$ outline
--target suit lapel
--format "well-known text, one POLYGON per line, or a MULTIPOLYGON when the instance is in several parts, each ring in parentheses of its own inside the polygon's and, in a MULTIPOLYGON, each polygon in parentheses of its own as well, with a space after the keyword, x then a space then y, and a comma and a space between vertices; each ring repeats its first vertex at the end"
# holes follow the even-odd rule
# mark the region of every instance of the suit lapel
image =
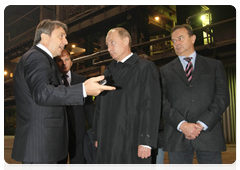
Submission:
MULTIPOLYGON (((70 74, 71 72, 71 85, 74 85, 80 83, 79 77, 76 76, 76 74, 74 74, 71 70, 70 74)), ((84 82, 84 81, 83 80, 83 82, 84 82)))
POLYGON ((192 83, 194 83, 194 82, 199 76, 203 70, 206 64, 202 57, 199 55, 197 55, 195 63, 195 67, 193 73, 192 83))
POLYGON ((188 84, 188 83, 185 72, 183 69, 183 67, 178 57, 173 61, 172 66, 173 70, 184 82, 188 84))
POLYGON ((58 81, 60 85, 64 83, 62 83, 62 77, 61 79, 60 72, 58 70, 57 66, 55 62, 45 51, 40 48, 36 46, 35 47, 36 49, 45 55, 48 59, 52 68, 52 71, 56 73, 58 81))

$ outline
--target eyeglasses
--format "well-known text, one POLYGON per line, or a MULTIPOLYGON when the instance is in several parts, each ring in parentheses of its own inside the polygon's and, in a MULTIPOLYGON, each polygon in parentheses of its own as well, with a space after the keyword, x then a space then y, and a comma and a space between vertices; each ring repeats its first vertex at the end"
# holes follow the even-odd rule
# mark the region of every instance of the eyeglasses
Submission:
POLYGON ((172 43, 174 44, 178 41, 183 42, 184 41, 184 37, 182 36, 180 36, 176 39, 172 39, 172 43))

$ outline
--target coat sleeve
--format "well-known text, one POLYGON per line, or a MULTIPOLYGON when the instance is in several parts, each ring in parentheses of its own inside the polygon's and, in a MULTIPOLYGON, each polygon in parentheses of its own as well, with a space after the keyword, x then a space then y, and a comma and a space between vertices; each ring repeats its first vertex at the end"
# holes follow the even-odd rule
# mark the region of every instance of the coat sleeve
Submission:
POLYGON ((161 111, 160 113, 161 107, 161 92, 160 88, 159 75, 156 66, 151 61, 149 64, 142 69, 141 74, 141 90, 140 94, 141 102, 140 117, 139 138, 138 144, 141 145, 147 145, 152 147, 155 148, 157 147, 157 142, 158 132, 159 122, 161 111))
MULTIPOLYGON (((162 114, 163 119, 175 129, 177 130, 177 127, 181 121, 186 120, 186 118, 179 112, 177 108, 173 107, 171 102, 168 99, 168 85, 165 76, 165 72, 167 72, 169 68, 161 68, 160 71, 161 77, 162 89, 163 93, 162 114)), ((167 76, 169 76, 168 74, 167 76)))
POLYGON ((67 87, 63 86, 65 85, 54 84, 54 79, 57 79, 57 74, 52 72, 52 66, 51 66, 47 57, 38 53, 31 53, 27 58, 24 64, 24 77, 33 99, 38 105, 47 106, 71 105, 83 105, 83 100, 82 83, 80 84, 75 85, 67 87))
POLYGON ((87 96, 85 99, 84 109, 87 121, 88 121, 88 125, 90 129, 91 128, 93 127, 93 123, 94 113, 95 107, 91 96, 87 96))
POLYGON ((229 97, 229 93, 228 82, 226 77, 225 70, 221 62, 222 61, 217 61, 217 66, 215 72, 215 92, 211 104, 209 105, 207 110, 203 112, 199 118, 199 120, 205 123, 208 127, 207 131, 211 131, 211 130, 216 124, 219 120, 223 113, 226 109, 229 104, 230 100, 229 97))
POLYGON ((99 120, 100 108, 100 104, 101 96, 97 96, 99 97, 96 97, 95 112, 94 111, 93 124, 93 128, 92 132, 93 138, 94 141, 98 141, 97 137, 99 120))

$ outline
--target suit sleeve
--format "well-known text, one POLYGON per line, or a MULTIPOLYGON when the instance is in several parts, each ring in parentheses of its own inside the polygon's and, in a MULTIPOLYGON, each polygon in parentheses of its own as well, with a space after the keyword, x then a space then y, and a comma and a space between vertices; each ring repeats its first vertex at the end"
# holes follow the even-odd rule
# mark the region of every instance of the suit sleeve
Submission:
POLYGON ((156 67, 153 63, 149 63, 141 72, 141 90, 140 95, 141 101, 140 106, 141 104, 140 115, 139 140, 138 143, 140 145, 147 145, 156 148, 157 146, 157 142, 158 132, 159 122, 161 111, 161 92, 160 88, 159 75, 156 67))
POLYGON ((207 125, 208 127, 207 131, 211 131, 211 130, 219 120, 223 113, 226 109, 229 104, 230 100, 229 97, 229 93, 228 82, 225 74, 225 70, 221 62, 222 61, 217 61, 217 66, 215 72, 215 91, 213 99, 207 110, 203 113, 201 115, 199 119, 201 121, 207 125))
POLYGON ((63 86, 65 85, 54 84, 54 79, 58 79, 54 76, 53 77, 52 68, 48 60, 45 56, 38 53, 31 53, 26 60, 24 66, 24 75, 26 82, 28 86, 33 99, 39 105, 48 106, 71 105, 83 105, 83 99, 82 84, 75 85, 67 87, 63 86))

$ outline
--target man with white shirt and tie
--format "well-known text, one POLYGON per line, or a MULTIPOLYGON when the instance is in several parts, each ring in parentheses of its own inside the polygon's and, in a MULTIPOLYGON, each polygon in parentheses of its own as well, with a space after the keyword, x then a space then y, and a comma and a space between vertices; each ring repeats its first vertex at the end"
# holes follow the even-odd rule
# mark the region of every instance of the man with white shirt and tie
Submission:
MULTIPOLYGON (((69 158, 69 163, 72 164, 82 164, 86 163, 84 156, 83 148, 84 138, 86 131, 86 117, 90 128, 92 128, 93 115, 94 107, 92 99, 91 101, 91 96, 88 96, 89 99, 85 100, 85 104, 83 105, 70 106, 66 106, 68 118, 68 122, 69 142, 68 146, 69 158)), ((55 57, 54 59, 61 74, 61 76, 63 80, 63 84, 66 86, 73 85, 81 83, 83 83, 86 79, 84 76, 77 74, 71 71, 71 68, 73 64, 72 57, 69 51, 65 50, 63 50, 60 56, 55 57)), ((60 161, 60 163, 67 163, 68 158, 67 156, 64 160, 60 161)))
POLYGON ((177 58, 164 66, 160 68, 163 93, 163 109, 162 114, 165 121, 164 134, 164 141, 163 150, 168 152, 169 160, 170 164, 191 164, 193 161, 194 151, 196 151, 196 156, 199 164, 218 164, 222 163, 221 152, 226 150, 225 141, 221 121, 221 116, 229 104, 229 93, 227 80, 224 68, 221 61, 201 56, 202 55, 197 54, 194 48, 194 45, 196 38, 190 26, 186 24, 182 25, 178 25, 173 28, 171 37, 177 58))
POLYGON ((12 154, 12 158, 23 163, 32 164, 36 164, 56 163, 66 157, 68 152, 68 140, 67 117, 65 105, 84 105, 84 98, 88 95, 97 95, 104 90, 113 90, 116 88, 101 85, 97 82, 105 78, 102 76, 89 79, 82 83, 66 87, 63 83, 53 57, 60 55, 65 45, 69 44, 66 38, 67 34, 67 25, 59 21, 52 21, 47 19, 42 21, 41 21, 37 27, 34 40, 34 46, 23 55, 19 61, 15 70, 13 79, 14 81, 14 90, 16 103, 17 117, 15 137, 12 154))
POLYGON ((107 85, 115 86, 116 88, 115 92, 102 92, 96 100, 96 104, 94 116, 93 131, 92 131, 97 149, 96 163, 103 164, 136 164, 151 163, 151 148, 157 148, 157 143, 158 129, 161 106, 161 98, 159 77, 157 69, 153 62, 141 58, 135 53, 131 53, 131 37, 126 29, 118 27, 109 31, 106 37, 106 43, 110 54, 114 61, 112 61, 104 73, 107 81, 107 85))

